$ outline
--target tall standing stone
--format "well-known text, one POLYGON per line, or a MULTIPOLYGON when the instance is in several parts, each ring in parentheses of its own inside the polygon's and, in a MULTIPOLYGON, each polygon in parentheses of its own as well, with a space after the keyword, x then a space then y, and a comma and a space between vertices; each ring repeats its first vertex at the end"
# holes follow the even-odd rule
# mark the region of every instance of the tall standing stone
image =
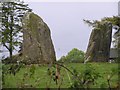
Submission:
POLYGON ((110 49, 112 37, 112 24, 110 23, 105 22, 101 22, 97 27, 93 29, 90 37, 88 46, 87 50, 86 55, 85 57, 91 61, 100 62, 108 61, 109 59, 110 49))
POLYGON ((28 13, 24 16, 23 21, 23 39, 22 52, 23 58, 24 56, 24 61, 27 63, 33 63, 31 64, 38 63, 36 64, 40 63, 42 64, 43 63, 51 63, 55 61, 56 59, 53 43, 52 43, 50 30, 46 23, 37 15, 33 13, 28 13))

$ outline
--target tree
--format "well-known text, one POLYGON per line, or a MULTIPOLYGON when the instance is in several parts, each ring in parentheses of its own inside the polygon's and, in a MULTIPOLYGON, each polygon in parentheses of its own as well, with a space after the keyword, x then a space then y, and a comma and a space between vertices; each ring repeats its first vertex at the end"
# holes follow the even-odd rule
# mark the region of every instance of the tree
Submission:
POLYGON ((64 56, 63 56, 58 60, 61 62, 62 62, 66 61, 66 57, 64 56))
POLYGON ((21 41, 22 41, 20 37, 23 37, 21 36, 22 28, 22 24, 21 22, 22 18, 27 11, 31 11, 31 10, 26 3, 25 5, 23 1, 14 0, 14 3, 13 1, 11 2, 0 2, 0 3, 2 6, 2 10, 0 11, 1 15, 1 21, 2 19, 0 32, 1 34, 0 33, 1 39, 1 41, 0 41, 3 46, 9 51, 10 60, 12 60, 13 51, 16 49, 16 46, 20 45, 21 41))
POLYGON ((73 49, 69 52, 68 52, 67 56, 66 56, 61 57, 60 61, 61 60, 65 62, 69 62, 80 63, 84 62, 84 52, 80 50, 79 50, 76 48, 73 49))

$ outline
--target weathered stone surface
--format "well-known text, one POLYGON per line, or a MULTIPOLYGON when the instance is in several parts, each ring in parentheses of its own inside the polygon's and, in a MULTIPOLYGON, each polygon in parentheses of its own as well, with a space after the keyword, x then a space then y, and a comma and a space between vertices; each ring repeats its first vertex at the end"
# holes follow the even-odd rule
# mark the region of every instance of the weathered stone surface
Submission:
POLYGON ((37 15, 33 13, 29 13, 25 15, 23 21, 23 41, 22 50, 22 54, 24 58, 24 61, 28 63, 42 63, 40 64, 45 63, 51 63, 55 61, 56 59, 54 48, 53 44, 51 39, 50 30, 46 23, 37 15))
POLYGON ((95 28, 93 29, 90 37, 88 46, 86 54, 87 55, 85 56, 87 61, 88 57, 90 61, 100 62, 104 61, 108 61, 109 59, 110 50, 112 35, 112 24, 105 22, 101 22, 103 23, 99 23, 101 24, 99 25, 95 28))

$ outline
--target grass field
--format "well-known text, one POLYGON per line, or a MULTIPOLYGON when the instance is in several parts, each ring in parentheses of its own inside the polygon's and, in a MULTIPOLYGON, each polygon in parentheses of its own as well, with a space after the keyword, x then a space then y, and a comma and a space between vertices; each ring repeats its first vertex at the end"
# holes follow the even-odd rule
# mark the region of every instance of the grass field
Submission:
MULTIPOLYGON (((60 86, 62 88, 69 88, 73 82, 73 79, 72 74, 65 69, 63 68, 61 68, 61 72, 60 76, 61 80, 60 80, 58 85, 57 86, 55 81, 54 81, 52 76, 48 75, 48 66, 46 65, 34 65, 34 70, 32 70, 31 69, 31 66, 24 66, 20 69, 21 70, 17 72, 15 76, 12 74, 5 74, 3 78, 4 78, 4 81, 3 88, 13 88, 26 87, 43 88, 58 88, 60 86), (32 71, 32 74, 34 75, 30 75, 31 71, 32 71)), ((96 80, 96 84, 91 86, 91 88, 98 88, 102 87, 104 88, 108 88, 108 86, 107 79, 112 72, 114 70, 118 70, 118 64, 116 63, 90 63, 92 67, 94 67, 96 71, 100 73, 101 77, 100 77, 96 80)), ((86 69, 85 64, 79 63, 69 63, 64 65, 72 71, 75 69, 79 74, 80 76, 84 70, 86 69)), ((118 73, 119 72, 115 73, 114 74, 110 81, 110 84, 112 88, 116 87, 118 84, 118 79, 119 81, 118 77, 119 77, 118 73)), ((52 71, 50 72, 54 72, 55 70, 55 68, 53 67, 49 69, 52 71)), ((8 65, 4 65, 4 68, 8 68, 10 66, 8 65)))

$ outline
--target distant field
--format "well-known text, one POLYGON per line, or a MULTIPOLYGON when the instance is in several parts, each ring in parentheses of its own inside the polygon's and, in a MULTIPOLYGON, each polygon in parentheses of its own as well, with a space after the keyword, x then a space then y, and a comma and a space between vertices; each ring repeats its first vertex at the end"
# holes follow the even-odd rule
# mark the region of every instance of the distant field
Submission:
MULTIPOLYGON (((30 68, 32 67, 28 66, 25 66, 20 69, 21 70, 17 72, 15 76, 12 74, 5 74, 4 78, 4 82, 5 82, 3 86, 3 88, 12 88, 25 87, 29 87, 31 86, 35 88, 47 88, 45 87, 53 88, 57 88, 58 86, 53 79, 52 80, 48 74, 47 69, 48 71, 48 66, 44 65, 40 66, 38 65, 34 65, 34 69, 35 69, 34 75, 31 75, 31 78, 28 74, 30 73, 30 68)), ((118 64, 116 63, 91 63, 92 66, 99 72, 101 76, 104 76, 99 78, 98 77, 97 84, 95 85, 90 86, 93 88, 100 88, 102 84, 104 88, 108 88, 107 80, 108 76, 111 72, 114 68, 114 70, 118 70, 118 64)), ((61 68, 61 77, 62 79, 60 85, 61 88, 69 88, 72 83, 72 79, 73 79, 71 74, 68 71, 63 68, 61 68)), ((72 72, 74 68, 78 73, 82 73, 82 70, 83 72, 85 68, 85 64, 79 63, 68 63, 70 64, 65 64, 65 66, 69 68, 72 72)), ((110 83, 112 87, 116 87, 117 86, 118 78, 118 73, 116 73, 112 78, 110 82, 110 83)), ((4 69, 5 68, 9 67, 9 65, 4 65, 4 69)), ((53 71, 56 69, 54 68, 49 69, 53 71)))

